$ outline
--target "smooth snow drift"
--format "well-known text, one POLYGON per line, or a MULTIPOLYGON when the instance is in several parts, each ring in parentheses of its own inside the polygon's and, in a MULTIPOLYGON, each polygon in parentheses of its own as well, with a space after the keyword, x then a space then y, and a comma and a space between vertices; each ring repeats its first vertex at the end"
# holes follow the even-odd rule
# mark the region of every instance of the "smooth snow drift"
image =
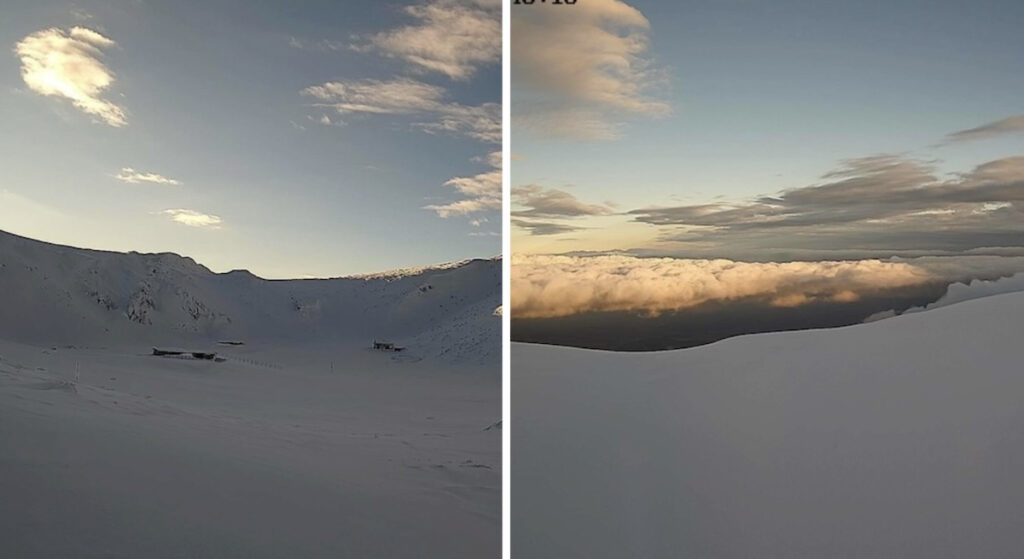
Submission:
POLYGON ((496 557, 500 551, 500 429, 487 429, 500 419, 500 319, 492 314, 500 302, 500 262, 484 260, 394 274, 333 280, 265 281, 244 272, 217 274, 176 255, 119 254, 60 247, 0 233, 0 447, 0 555, 30 558, 267 558, 296 557, 465 558, 496 557), (152 346, 216 352, 221 361, 152 356, 152 346), (399 353, 370 350, 372 339, 386 338, 408 348, 399 353))
POLYGON ((514 556, 535 559, 653 557, 737 558, 1018 557, 1024 524, 1024 485, 1019 481, 1024 462, 1024 293, 1010 293, 884 321, 836 329, 752 335, 693 349, 658 353, 630 354, 513 344, 512 547, 514 556))

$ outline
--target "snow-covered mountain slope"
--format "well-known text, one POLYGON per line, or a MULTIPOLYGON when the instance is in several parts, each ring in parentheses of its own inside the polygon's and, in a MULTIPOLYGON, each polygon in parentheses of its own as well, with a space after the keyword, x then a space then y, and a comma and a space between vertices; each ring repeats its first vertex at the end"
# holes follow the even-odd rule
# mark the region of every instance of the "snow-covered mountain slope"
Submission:
POLYGON ((171 254, 125 254, 59 246, 0 232, 0 338, 30 343, 61 344, 106 343, 190 344, 227 339, 319 344, 367 345, 374 339, 387 339, 408 345, 410 352, 420 357, 441 356, 452 360, 493 363, 500 359, 500 319, 492 315, 501 298, 501 260, 471 260, 442 266, 357 277, 319 280, 264 280, 242 270, 217 275, 189 258, 171 254))
POLYGON ((512 348, 512 547, 517 556, 534 558, 711 557, 833 558, 874 557, 929 558, 962 557, 1019 558, 1024 492, 1019 473, 1024 469, 1024 293, 1008 293, 883 321, 837 329, 750 335, 688 350, 641 354, 627 354, 516 344, 512 348))

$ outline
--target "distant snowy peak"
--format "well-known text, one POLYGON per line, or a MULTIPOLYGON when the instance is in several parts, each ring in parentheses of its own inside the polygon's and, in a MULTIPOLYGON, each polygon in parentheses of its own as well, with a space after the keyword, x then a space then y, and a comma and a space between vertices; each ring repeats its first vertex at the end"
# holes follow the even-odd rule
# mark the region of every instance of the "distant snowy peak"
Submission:
POLYGON ((499 266, 502 259, 501 255, 486 259, 469 259, 453 262, 421 267, 410 267, 375 273, 346 276, 338 279, 360 279, 364 280, 379 279, 398 279, 406 277, 421 275, 428 272, 450 270, 459 268, 476 263, 493 263, 497 262, 499 266))

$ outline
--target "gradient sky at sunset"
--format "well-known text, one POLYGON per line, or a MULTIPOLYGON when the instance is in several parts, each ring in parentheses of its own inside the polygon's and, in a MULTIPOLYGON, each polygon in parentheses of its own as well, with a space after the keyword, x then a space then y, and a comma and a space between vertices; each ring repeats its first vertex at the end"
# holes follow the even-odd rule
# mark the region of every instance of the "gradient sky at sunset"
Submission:
POLYGON ((514 9, 512 25, 513 201, 513 251, 521 253, 627 250, 637 254, 785 260, 797 258, 854 257, 954 253, 991 247, 1024 255, 1024 72, 1022 67, 1024 6, 1018 2, 893 2, 733 1, 591 0, 573 6, 514 9))

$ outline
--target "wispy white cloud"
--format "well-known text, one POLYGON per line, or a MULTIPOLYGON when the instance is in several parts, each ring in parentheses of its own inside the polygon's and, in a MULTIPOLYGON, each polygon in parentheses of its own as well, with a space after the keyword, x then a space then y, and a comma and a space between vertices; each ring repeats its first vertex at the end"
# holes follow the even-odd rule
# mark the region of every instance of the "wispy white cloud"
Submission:
POLYGON ((160 213, 167 216, 174 221, 188 226, 201 228, 216 229, 221 228, 222 220, 219 216, 187 209, 168 209, 158 213, 160 213))
POLYGON ((533 235, 556 235, 578 231, 585 228, 560 221, 590 216, 601 216, 610 215, 615 212, 608 206, 599 204, 590 204, 580 201, 574 194, 559 189, 543 187, 539 185, 531 184, 518 187, 512 189, 511 196, 515 209, 511 213, 513 217, 512 225, 533 235))
POLYGON ((127 183, 136 184, 143 182, 171 185, 181 185, 180 181, 166 177, 162 175, 154 173, 141 172, 129 167, 126 167, 121 169, 115 178, 127 183))
POLYGON ((311 115, 307 115, 307 119, 311 122, 326 126, 345 126, 347 122, 336 116, 332 118, 326 114, 321 114, 318 118, 311 115))
POLYGON ((389 80, 335 81, 305 88, 301 93, 319 101, 318 106, 331 108, 340 114, 405 115, 428 119, 413 125, 428 132, 443 132, 464 135, 487 143, 501 143, 501 112, 500 105, 492 103, 474 106, 445 102, 446 90, 441 87, 406 78, 389 80))
POLYGON ((92 20, 94 16, 90 13, 84 10, 77 8, 72 8, 70 12, 71 15, 75 20, 84 22, 85 21, 92 20))
POLYGON ((453 216, 470 214, 492 210, 500 210, 502 206, 502 155, 500 151, 491 153, 488 158, 488 163, 492 168, 491 170, 471 177, 455 177, 444 184, 453 188, 467 198, 446 204, 426 206, 424 209, 435 211, 440 217, 445 218, 453 216))
POLYGON ((481 105, 471 106, 455 104, 448 104, 441 107, 437 112, 437 117, 435 121, 417 123, 416 126, 429 133, 448 133, 467 136, 482 142, 498 144, 502 143, 502 112, 501 105, 497 103, 486 103, 481 105))
POLYGON ((588 204, 581 201, 571 193, 558 189, 542 187, 532 184, 513 188, 512 197, 516 205, 525 208, 513 212, 513 216, 530 218, 537 217, 573 217, 607 215, 612 213, 611 209, 606 206, 598 204, 588 204))
POLYGON ((293 36, 289 38, 288 45, 293 48, 305 50, 320 51, 325 52, 342 50, 347 48, 347 44, 340 41, 327 40, 311 41, 303 40, 293 36))
POLYGON ((904 250, 959 251, 989 247, 1024 247, 1024 156, 1007 157, 985 162, 968 171, 949 176, 938 176, 935 162, 913 160, 897 155, 877 155, 844 161, 843 166, 822 176, 822 182, 739 203, 717 203, 636 209, 628 212, 636 221, 664 228, 663 241, 721 251, 758 249, 762 254, 777 249, 829 250, 855 247, 883 257, 904 250))
POLYGON ((445 92, 444 88, 405 78, 387 81, 373 80, 328 82, 320 85, 307 87, 302 93, 317 99, 341 113, 402 114, 412 114, 437 110, 441 106, 445 92))
POLYGON ((21 62, 21 75, 26 85, 32 90, 42 95, 63 97, 70 100, 74 106, 112 126, 118 127, 127 124, 125 112, 121 107, 102 97, 114 81, 115 75, 101 60, 103 49, 115 46, 114 41, 90 29, 76 26, 68 30, 53 28, 42 30, 29 35, 17 43, 14 49, 21 62))
POLYGON ((1006 118, 979 126, 974 128, 962 130, 949 134, 940 145, 966 141, 987 139, 1010 134, 1020 134, 1024 133, 1024 115, 1019 115, 1006 118))
POLYGON ((512 74, 515 88, 522 92, 514 110, 518 126, 540 136, 601 140, 617 138, 622 120, 631 116, 661 116, 670 112, 669 105, 648 95, 650 87, 659 80, 648 53, 649 22, 639 10, 620 0, 588 0, 566 9, 513 9, 512 26, 515 30, 511 45, 512 74))
POLYGON ((434 0, 405 7, 403 11, 417 22, 412 25, 405 26, 372 35, 352 48, 361 51, 376 51, 390 57, 402 59, 410 63, 419 70, 444 74, 454 79, 467 79, 483 66, 500 62, 502 45, 501 14, 501 0, 434 0))
POLYGON ((513 219, 511 221, 512 226, 527 232, 531 235, 541 236, 558 235, 579 231, 586 228, 559 222, 531 220, 513 219))

